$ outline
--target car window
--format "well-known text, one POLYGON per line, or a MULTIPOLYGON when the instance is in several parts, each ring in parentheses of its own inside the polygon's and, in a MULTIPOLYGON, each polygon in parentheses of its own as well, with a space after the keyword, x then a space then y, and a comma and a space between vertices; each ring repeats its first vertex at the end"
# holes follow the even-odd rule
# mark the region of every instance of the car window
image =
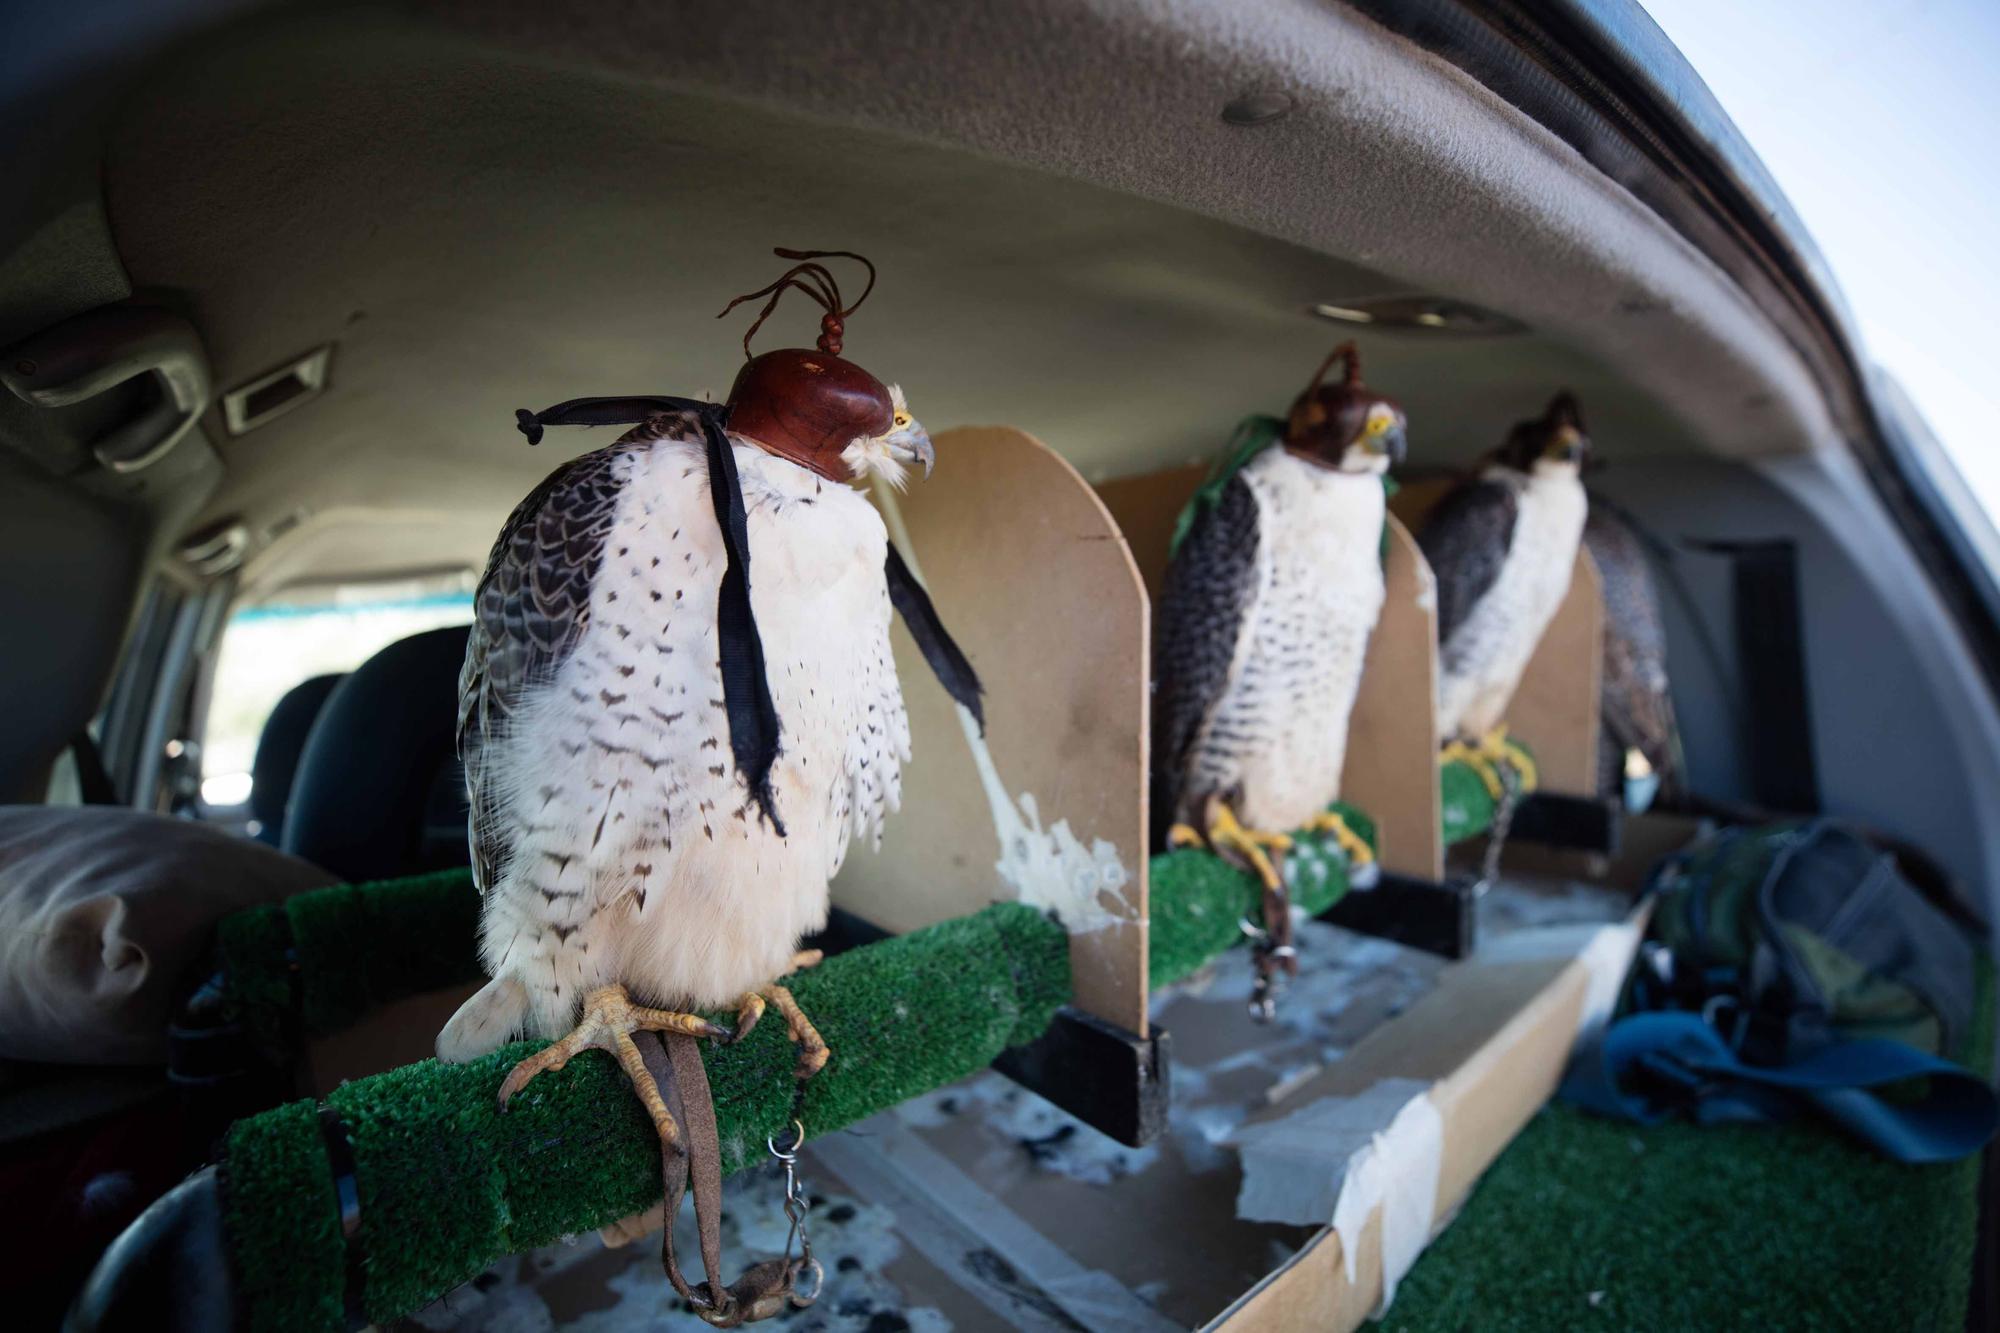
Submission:
POLYGON ((282 696, 313 676, 352 671, 381 649, 410 635, 472 620, 472 578, 467 574, 427 580, 323 586, 287 591, 270 600, 237 609, 226 624, 221 637, 200 752, 201 802, 210 811, 240 808, 250 799, 252 763, 263 728, 282 696))

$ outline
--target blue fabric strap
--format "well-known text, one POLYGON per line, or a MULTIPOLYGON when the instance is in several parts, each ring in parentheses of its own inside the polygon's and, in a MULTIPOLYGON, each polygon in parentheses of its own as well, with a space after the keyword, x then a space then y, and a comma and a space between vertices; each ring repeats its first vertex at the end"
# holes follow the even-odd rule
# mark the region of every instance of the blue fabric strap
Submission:
POLYGON ((1898 1042, 1875 1039, 1836 1043, 1783 1067, 1759 1067, 1742 1062, 1721 1035, 1698 1015, 1680 1010, 1635 1014, 1611 1024, 1598 1047, 1581 1053, 1561 1091, 1567 1100, 1598 1113, 1651 1125, 1684 1108, 1700 1123, 1784 1120, 1808 1110, 1817 1112, 1890 1159, 1908 1164, 1955 1160, 1980 1149, 2000 1125, 2000 1106, 1992 1088, 1968 1070, 1898 1042), (1884 1099, 1876 1090, 1921 1077, 1921 1095, 1884 1099))

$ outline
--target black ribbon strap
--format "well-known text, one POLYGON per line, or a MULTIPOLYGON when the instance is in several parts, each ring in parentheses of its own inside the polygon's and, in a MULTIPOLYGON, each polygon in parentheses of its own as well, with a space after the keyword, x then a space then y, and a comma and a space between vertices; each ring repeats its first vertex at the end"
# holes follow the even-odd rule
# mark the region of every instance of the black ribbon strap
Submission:
POLYGON ((950 696, 973 714, 983 736, 984 724, 982 699, 983 688, 972 665, 944 627, 925 588, 914 577, 894 543, 889 542, 885 571, 891 603, 900 615, 929 667, 950 696))
POLYGON ((710 414, 722 411, 717 405, 670 396, 634 396, 630 397, 593 397, 568 400, 539 412, 516 409, 517 426, 531 446, 540 444, 544 426, 595 426, 619 424, 638 424, 659 413, 683 411, 710 414))
POLYGON ((710 411, 701 416, 707 441, 710 492, 728 560, 719 589, 717 619, 722 681, 734 763, 760 812, 782 838, 786 832, 775 808, 769 777, 779 749, 780 727, 767 676, 764 651, 751 602, 747 518, 732 449, 721 426, 719 412, 710 411))
POLYGON ((711 499, 725 548, 726 566, 718 591, 717 620, 720 672, 734 764, 760 814, 782 838, 786 832, 776 810, 770 775, 779 749, 780 726, 768 682, 764 652, 750 597, 747 517, 731 447, 724 431, 725 406, 669 396, 574 398, 539 412, 517 411, 517 425, 531 445, 539 442, 544 426, 637 424, 663 412, 690 412, 701 421, 705 441, 711 499))
POLYGON ((365 1314, 366 1276, 365 1247, 360 1239, 361 1207, 356 1161, 345 1121, 333 1107, 320 1106, 318 1120, 337 1203, 344 1250, 343 1313, 348 1330, 358 1330, 371 1326, 365 1314))

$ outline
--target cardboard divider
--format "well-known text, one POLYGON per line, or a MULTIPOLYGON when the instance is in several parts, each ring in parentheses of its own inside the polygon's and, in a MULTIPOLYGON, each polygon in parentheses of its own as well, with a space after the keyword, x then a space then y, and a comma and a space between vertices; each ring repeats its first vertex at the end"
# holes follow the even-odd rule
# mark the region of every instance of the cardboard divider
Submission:
POLYGON ((1508 729, 1536 756, 1541 790, 1582 795, 1597 794, 1604 611, 1600 578, 1589 552, 1579 546, 1567 595, 1551 620, 1525 670, 1507 712, 1508 729))
POLYGON ((899 621, 892 640, 911 724, 913 759, 903 770, 903 807, 887 824, 880 853, 854 847, 832 889, 835 904, 897 933, 971 913, 1005 896, 1055 910, 1071 928, 1074 1005, 1143 1037, 1147 1033, 1147 769, 1150 602, 1118 525, 1087 483, 1055 452, 1022 431, 974 426, 937 435, 938 472, 900 496, 877 497, 892 534, 986 686, 983 741, 937 684, 899 621))
POLYGON ((1390 511, 1414 533, 1420 532, 1431 511, 1458 480, 1458 473, 1434 473, 1408 477, 1399 477, 1399 487, 1389 502, 1390 511))
POLYGON ((1158 600, 1169 559, 1172 534, 1181 510, 1207 477, 1212 464, 1202 461, 1147 474, 1102 482, 1095 490, 1123 533, 1150 601, 1158 600))
POLYGON ((1410 531, 1392 514, 1388 521, 1389 536, 1383 610, 1369 644, 1362 681, 1350 719, 1349 742, 1341 784, 1341 796, 1375 818, 1380 841, 1379 858, 1385 871, 1433 881, 1442 879, 1444 863, 1440 792, 1436 754, 1437 660, 1436 585, 1410 531))

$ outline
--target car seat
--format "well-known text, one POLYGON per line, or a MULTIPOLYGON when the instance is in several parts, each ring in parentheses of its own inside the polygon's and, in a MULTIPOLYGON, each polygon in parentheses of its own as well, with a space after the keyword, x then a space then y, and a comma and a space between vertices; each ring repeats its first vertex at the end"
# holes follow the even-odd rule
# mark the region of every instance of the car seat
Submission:
POLYGON ((281 696, 261 731, 252 765, 253 786, 249 800, 250 815, 257 825, 255 837, 268 844, 280 847, 286 809, 309 732, 335 687, 345 678, 345 673, 329 673, 308 678, 281 696))
POLYGON ((456 626, 419 633, 383 648, 334 688, 308 733, 283 821, 281 847, 353 882, 394 877, 468 863, 463 776, 456 758, 457 692, 470 627, 456 626))

